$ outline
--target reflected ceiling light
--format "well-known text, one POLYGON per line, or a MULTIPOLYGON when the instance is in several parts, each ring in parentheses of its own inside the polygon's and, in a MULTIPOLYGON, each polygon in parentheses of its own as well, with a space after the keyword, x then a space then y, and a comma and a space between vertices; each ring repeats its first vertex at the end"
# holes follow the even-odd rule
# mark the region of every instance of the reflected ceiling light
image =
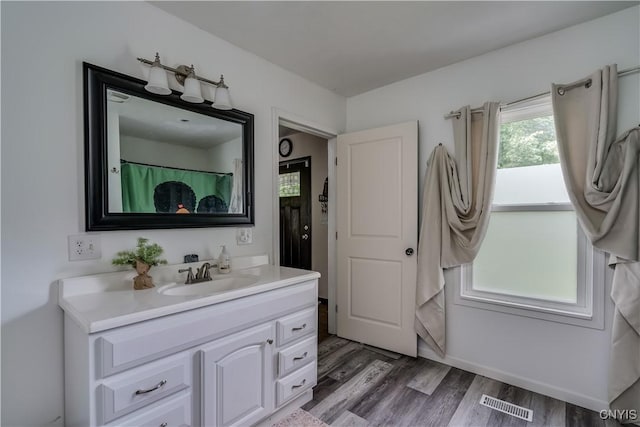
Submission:
POLYGON ((185 101, 193 103, 200 103, 205 102, 201 92, 200 81, 216 87, 214 100, 211 107, 223 110, 229 110, 233 108, 230 98, 228 86, 225 84, 223 74, 218 82, 207 79, 196 75, 193 66, 189 67, 185 65, 181 65, 176 68, 169 67, 160 63, 159 53, 156 53, 155 60, 151 61, 143 58, 137 58, 140 62, 151 66, 148 83, 145 87, 146 90, 155 94, 166 95, 171 94, 171 90, 168 86, 166 71, 174 73, 176 80, 185 87, 181 98, 185 101))

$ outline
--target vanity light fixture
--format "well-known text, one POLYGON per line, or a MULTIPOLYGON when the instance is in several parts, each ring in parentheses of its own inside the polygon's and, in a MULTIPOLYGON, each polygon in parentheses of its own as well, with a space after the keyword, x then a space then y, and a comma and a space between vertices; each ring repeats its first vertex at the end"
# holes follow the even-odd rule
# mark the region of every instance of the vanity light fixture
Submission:
POLYGON ((151 64, 147 86, 146 84, 145 89, 150 92, 161 95, 167 95, 171 93, 171 91, 168 86, 168 82, 166 72, 164 71, 164 67, 160 62, 159 54, 157 52, 154 60, 151 64))
POLYGON ((202 95, 200 84, 196 77, 193 65, 190 66, 189 72, 183 83, 184 87, 184 93, 180 97, 183 101, 194 103, 200 103, 204 102, 202 95))
POLYGON ((213 108, 224 110, 230 110, 233 108, 231 103, 228 86, 225 84, 223 74, 218 82, 207 79, 196 75, 194 69, 193 65, 189 66, 183 65, 174 68, 161 64, 159 54, 156 53, 154 62, 143 58, 137 58, 140 62, 151 66, 148 83, 144 88, 149 92, 162 95, 167 95, 172 92, 168 85, 166 70, 174 73, 175 77, 179 84, 184 85, 184 91, 181 97, 184 101, 195 103, 200 103, 205 102, 201 92, 200 81, 216 87, 214 98, 212 105, 213 108))

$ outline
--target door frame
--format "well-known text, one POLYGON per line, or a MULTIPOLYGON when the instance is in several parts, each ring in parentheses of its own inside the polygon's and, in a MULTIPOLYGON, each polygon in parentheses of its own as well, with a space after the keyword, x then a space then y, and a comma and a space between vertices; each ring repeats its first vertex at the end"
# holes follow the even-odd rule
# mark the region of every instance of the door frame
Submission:
POLYGON ((273 107, 272 112, 272 214, 272 265, 280 266, 280 221, 278 181, 279 173, 279 126, 283 125, 289 128, 327 139, 328 143, 328 212, 328 275, 327 279, 328 289, 328 325, 329 333, 335 334, 337 330, 336 323, 336 313, 335 309, 337 288, 336 251, 336 169, 335 160, 337 152, 336 147, 336 138, 339 132, 335 129, 330 128, 298 115, 273 107))

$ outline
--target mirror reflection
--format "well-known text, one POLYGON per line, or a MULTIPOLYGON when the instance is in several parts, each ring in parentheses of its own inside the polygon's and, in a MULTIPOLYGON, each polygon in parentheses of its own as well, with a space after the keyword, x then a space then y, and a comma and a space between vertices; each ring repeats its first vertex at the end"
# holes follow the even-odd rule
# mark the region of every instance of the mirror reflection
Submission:
POLYGON ((107 89, 107 115, 108 213, 144 213, 201 214, 243 213, 243 126, 239 124, 141 98, 131 94, 107 89))

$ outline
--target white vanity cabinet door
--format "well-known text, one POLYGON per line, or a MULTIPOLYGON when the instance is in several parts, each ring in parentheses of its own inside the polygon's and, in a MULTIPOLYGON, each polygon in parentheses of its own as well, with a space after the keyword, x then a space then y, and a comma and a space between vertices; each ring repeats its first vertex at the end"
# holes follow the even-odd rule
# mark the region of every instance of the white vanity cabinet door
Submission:
POLYGON ((201 371, 203 382, 201 390, 202 424, 206 426, 250 425, 270 414, 274 409, 273 367, 274 325, 269 323, 222 338, 202 347, 201 354, 201 371))

